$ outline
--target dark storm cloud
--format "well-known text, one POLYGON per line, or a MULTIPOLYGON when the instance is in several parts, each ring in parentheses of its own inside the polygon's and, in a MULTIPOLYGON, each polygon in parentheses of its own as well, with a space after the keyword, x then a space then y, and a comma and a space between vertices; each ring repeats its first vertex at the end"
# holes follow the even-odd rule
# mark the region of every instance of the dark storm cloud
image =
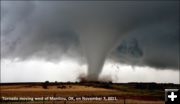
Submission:
MULTIPOLYGON (((28 2, 18 1, 13 2, 11 1, 6 2, 4 0, 1 4, 1 44, 2 58, 8 58, 12 59, 16 58, 25 59, 33 57, 51 60, 58 60, 65 55, 78 59, 83 56, 81 50, 81 45, 85 43, 80 42, 82 30, 87 28, 87 26, 96 28, 94 33, 101 29, 106 28, 104 32, 108 31, 109 32, 116 30, 117 38, 121 36, 126 37, 115 44, 119 44, 118 48, 110 47, 115 49, 111 52, 110 57, 112 60, 127 64, 133 65, 150 66, 158 68, 169 68, 178 69, 178 47, 179 35, 178 31, 179 27, 179 11, 178 7, 179 7, 178 1, 165 1, 163 2, 159 1, 133 2, 129 1, 125 2, 124 1, 118 2, 98 2, 94 3, 89 1, 85 2, 70 2, 58 1, 54 2, 46 1, 47 2, 37 1, 28 2)), ((91 53, 99 49, 94 48, 95 49, 87 52, 91 53)), ((96 37, 96 35, 92 34, 89 39, 92 37, 96 37)), ((94 40, 89 40, 93 43, 94 40)))
POLYGON ((61 16, 62 15, 66 15, 66 11, 62 10, 57 7, 55 9, 40 5, 39 3, 33 2, 28 2, 17 1, 13 2, 2 2, 2 18, 1 22, 2 28, 1 27, 2 33, 1 35, 2 39, 2 57, 5 58, 16 58, 25 59, 34 57, 46 59, 51 60, 58 60, 65 54, 71 55, 75 57, 79 55, 78 50, 79 42, 77 34, 72 30, 70 26, 67 26, 68 22, 65 17, 61 16), (59 11, 54 11, 52 10, 57 10, 59 11), (73 52, 69 51, 72 50, 73 52))
POLYGON ((174 13, 171 18, 170 18, 165 21, 157 22, 150 25, 138 28, 129 33, 129 34, 126 40, 113 52, 112 57, 117 61, 119 61, 123 63, 136 65, 145 66, 149 66, 163 69, 164 68, 179 69, 178 65, 179 63, 179 58, 178 60, 179 54, 179 30, 178 13, 174 13))

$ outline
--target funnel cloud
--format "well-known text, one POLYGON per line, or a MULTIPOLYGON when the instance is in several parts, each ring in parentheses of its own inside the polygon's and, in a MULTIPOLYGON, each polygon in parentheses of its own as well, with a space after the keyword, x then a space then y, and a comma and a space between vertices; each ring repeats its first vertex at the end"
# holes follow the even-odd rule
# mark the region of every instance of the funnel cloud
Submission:
POLYGON ((63 59, 63 57, 67 57, 76 60, 81 64, 87 64, 88 67, 87 80, 93 81, 98 79, 106 60, 109 60, 113 62, 117 62, 129 65, 148 66, 160 69, 164 69, 169 68, 174 70, 178 70, 179 60, 178 58, 179 54, 179 5, 179 1, 172 0, 174 1, 1 1, 1 58, 13 60, 16 59, 20 60, 37 59, 41 59, 55 62, 63 59))

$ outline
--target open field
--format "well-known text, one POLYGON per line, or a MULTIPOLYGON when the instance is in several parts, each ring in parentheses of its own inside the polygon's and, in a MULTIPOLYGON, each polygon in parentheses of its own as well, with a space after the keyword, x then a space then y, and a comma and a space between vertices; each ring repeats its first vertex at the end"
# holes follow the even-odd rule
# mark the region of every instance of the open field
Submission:
POLYGON ((59 83, 55 82, 57 83, 5 83, 1 84, 1 103, 4 104, 164 104, 164 89, 167 88, 176 88, 180 87, 179 85, 169 84, 144 83, 126 83, 128 84, 123 83, 119 84, 120 83, 107 83, 93 82, 71 83, 59 83))

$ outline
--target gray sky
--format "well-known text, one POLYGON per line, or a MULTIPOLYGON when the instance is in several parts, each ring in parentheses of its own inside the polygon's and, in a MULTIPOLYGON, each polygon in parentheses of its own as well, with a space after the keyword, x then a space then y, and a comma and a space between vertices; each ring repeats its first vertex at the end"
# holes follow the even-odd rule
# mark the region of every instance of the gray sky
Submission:
POLYGON ((178 61, 179 53, 179 29, 179 5, 178 1, 117 1, 111 2, 107 1, 103 2, 101 1, 97 2, 89 1, 84 2, 80 1, 69 2, 61 1, 2 1, 1 4, 1 61, 1 74, 2 82, 43 81, 47 80, 54 81, 77 81, 79 76, 78 75, 91 73, 96 76, 100 75, 100 80, 104 77, 108 76, 109 80, 113 80, 113 82, 129 82, 133 81, 144 82, 165 82, 179 83, 179 59, 178 61))

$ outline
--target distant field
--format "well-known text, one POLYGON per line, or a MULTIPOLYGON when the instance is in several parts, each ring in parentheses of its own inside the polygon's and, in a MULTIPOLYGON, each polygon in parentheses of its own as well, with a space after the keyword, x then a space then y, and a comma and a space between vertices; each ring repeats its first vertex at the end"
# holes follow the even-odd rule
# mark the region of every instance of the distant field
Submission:
POLYGON ((21 83, 5 84, 1 84, 1 96, 1 100, 2 104, 164 104, 164 88, 178 88, 179 86, 180 85, 166 84, 159 84, 149 83, 151 84, 143 83, 145 84, 139 83, 120 84, 106 83, 91 83, 87 82, 89 83, 21 83), (29 99, 26 101, 21 99, 21 100, 14 101, 10 100, 11 101, 5 101, 2 97, 7 98, 17 97, 18 98, 34 98, 43 97, 45 99, 31 101, 29 99), (92 100, 84 99, 81 97, 91 98, 95 97, 102 98, 101 100, 97 100, 91 99, 92 100), (53 99, 49 100, 50 96, 52 98, 65 98, 65 100, 59 99, 51 100, 53 99), (69 97, 73 97, 75 99, 69 99, 69 97), (48 100, 44 100, 48 97, 49 97, 48 100), (77 98, 81 98, 80 100, 77 98))

